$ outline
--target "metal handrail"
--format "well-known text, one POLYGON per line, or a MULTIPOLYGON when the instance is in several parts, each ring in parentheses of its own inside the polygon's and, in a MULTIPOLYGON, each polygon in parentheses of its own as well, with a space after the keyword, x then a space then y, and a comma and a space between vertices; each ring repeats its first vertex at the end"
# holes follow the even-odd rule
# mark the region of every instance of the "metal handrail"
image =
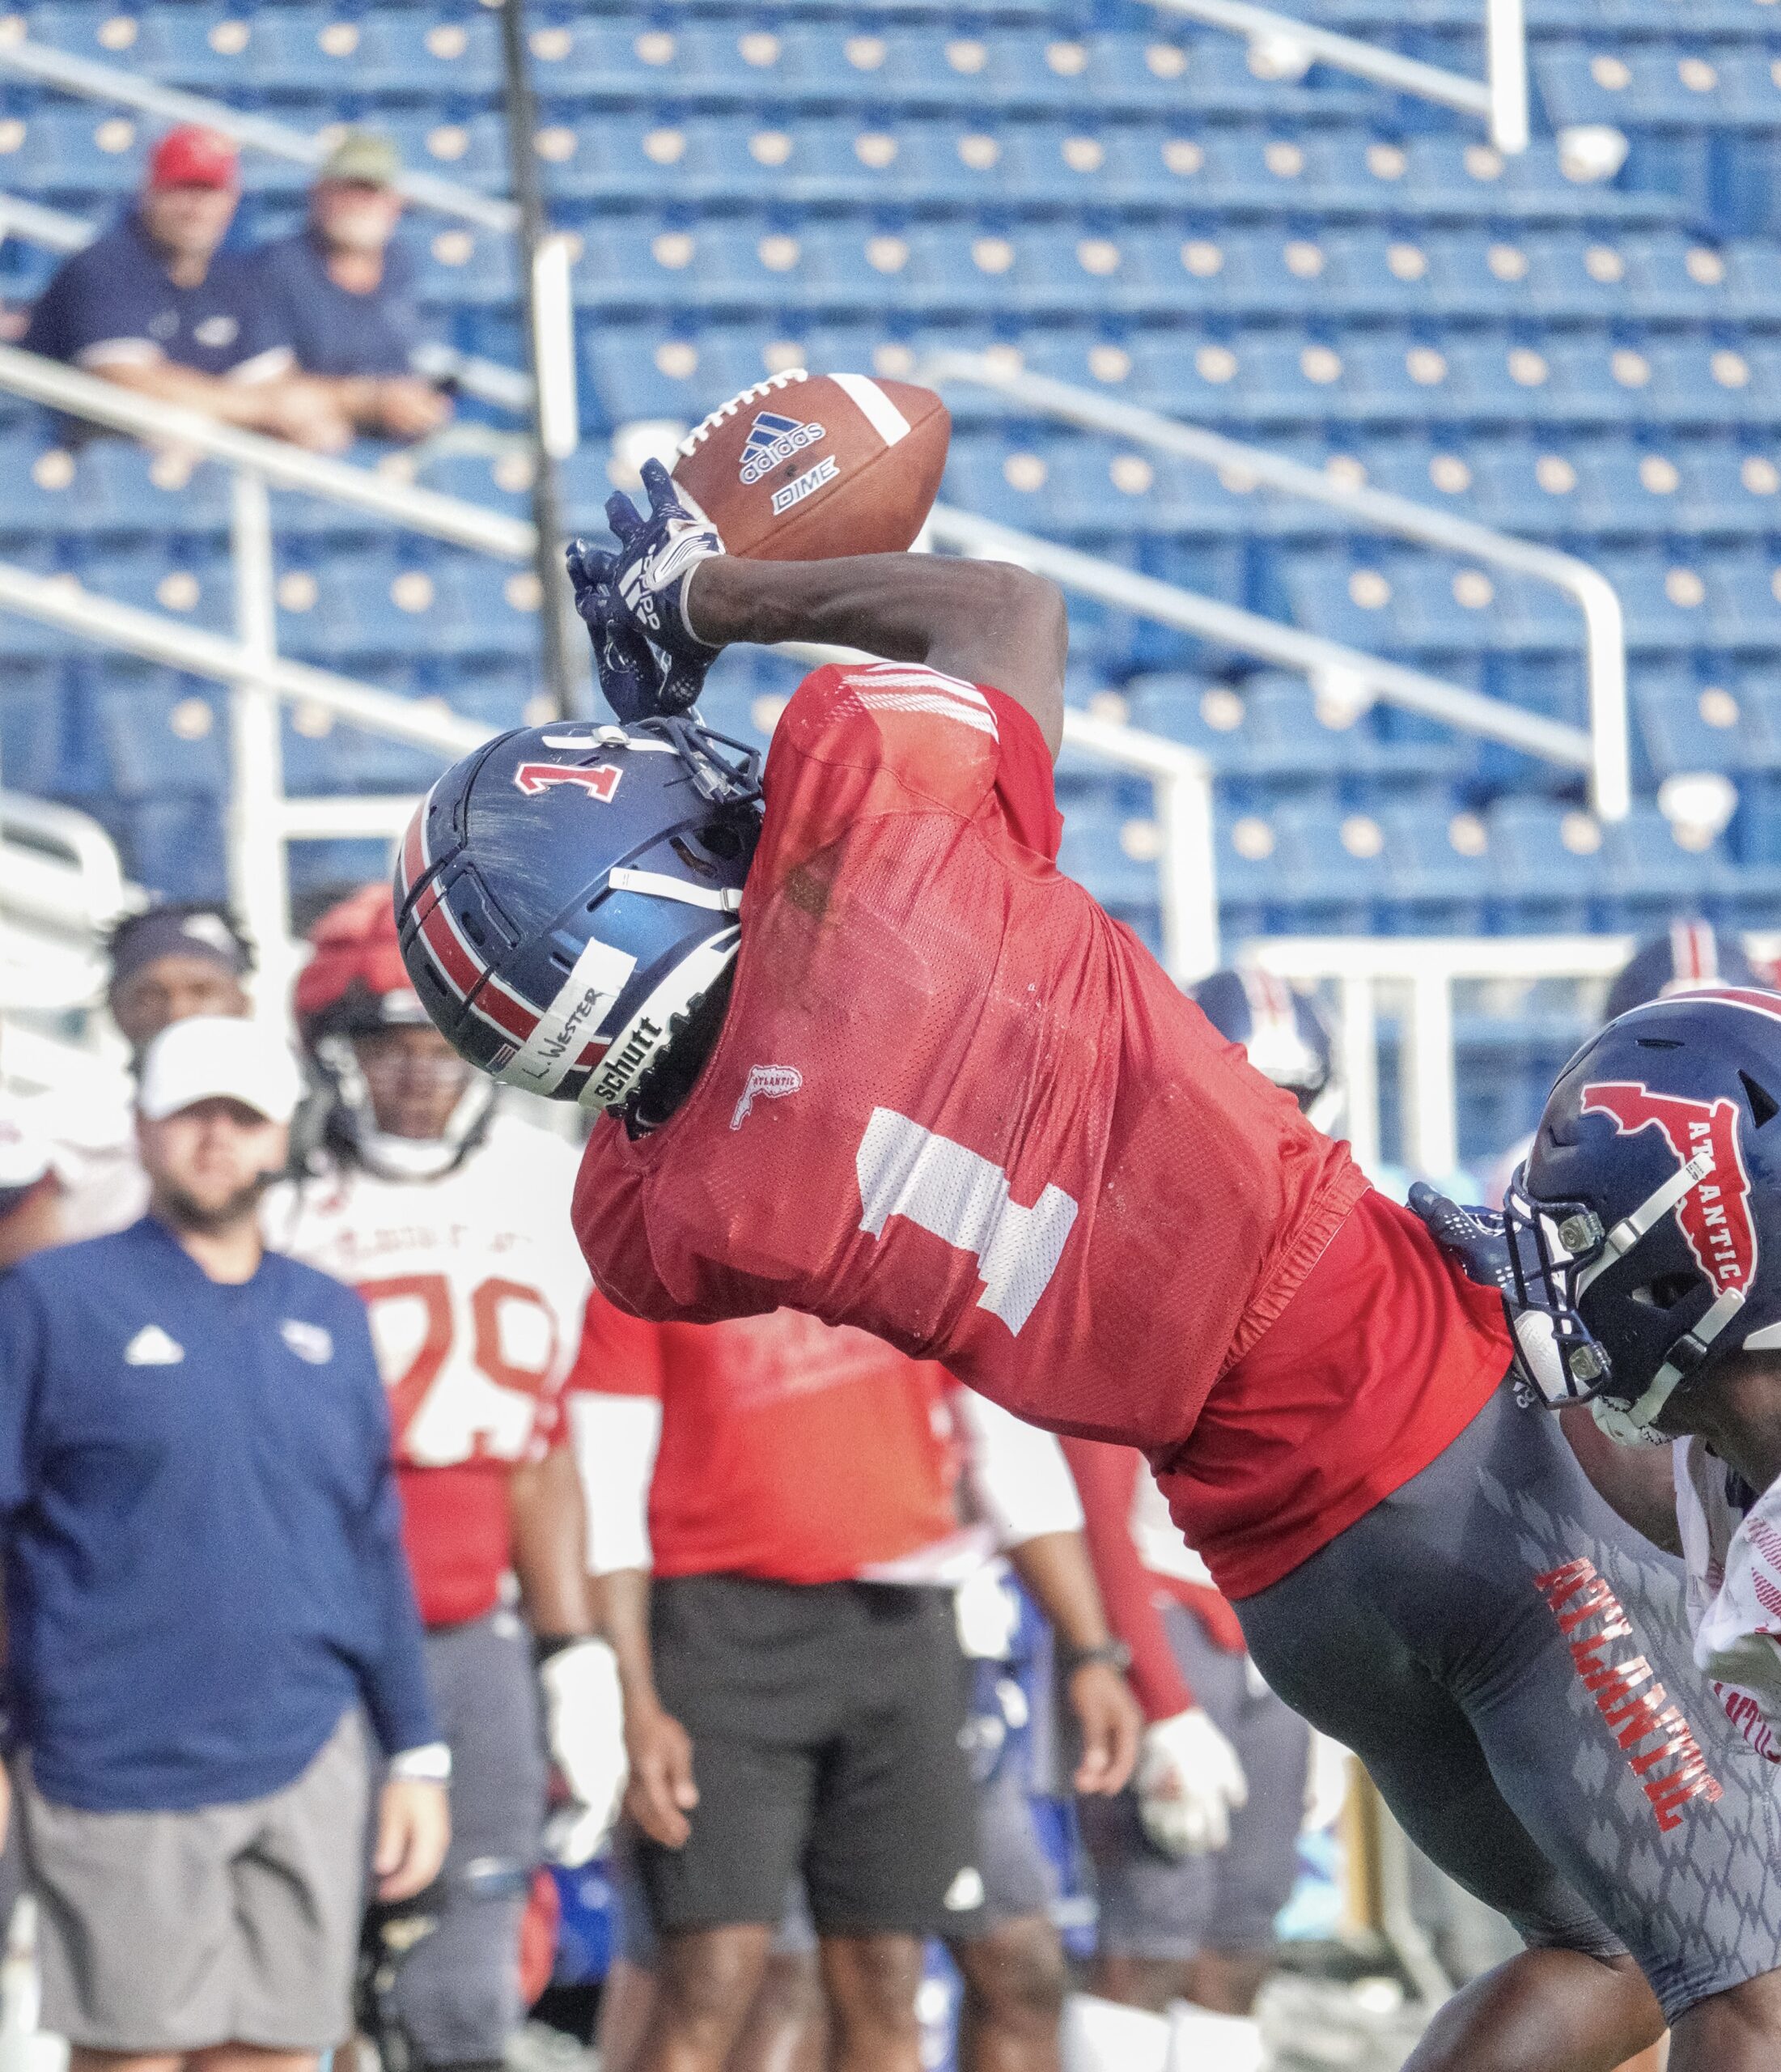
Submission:
POLYGON ((1605 819, 1623 818, 1631 803, 1624 618, 1618 593, 1602 572, 1579 558, 1376 488, 1342 483, 1323 472, 1276 453, 1051 377, 1010 369, 982 355, 943 350, 920 363, 916 376, 937 387, 959 383, 988 388, 1026 403, 1038 413, 1219 469, 1238 469, 1255 481, 1345 513, 1397 537, 1495 564, 1550 584, 1572 598, 1583 614, 1591 718, 1589 768, 1593 807, 1605 819))
POLYGON ((0 608, 76 635, 89 637, 153 663, 227 685, 252 677, 282 701, 312 706, 343 722, 456 758, 477 745, 493 731, 484 724, 286 657, 256 656, 241 642, 88 592, 66 576, 51 576, 0 561, 0 608))
MULTIPOLYGON (((319 166, 329 150, 325 136, 307 133, 258 116, 240 113, 223 103, 152 82, 125 70, 29 40, 16 16, 0 26, 0 68, 75 96, 115 102, 172 123, 197 123, 274 156, 309 167, 319 166)), ((513 204, 425 172, 403 172, 396 184, 400 193, 417 204, 491 229, 511 232, 517 228, 518 215, 513 204)))
POLYGON ((175 442, 233 465, 252 469, 277 487, 329 499, 437 538, 512 561, 530 561, 536 537, 531 523, 324 456, 316 455, 257 433, 223 425, 192 410, 144 397, 100 377, 9 346, 0 346, 0 389, 154 443, 175 442))
POLYGON ((1458 1162, 1452 983, 1463 979, 1533 981, 1561 978, 1608 979, 1620 969, 1638 945, 1633 936, 1457 937, 1275 937, 1245 944, 1241 955, 1286 979, 1334 982, 1339 1001, 1339 1038, 1346 1089, 1347 1134, 1363 1167, 1376 1164, 1380 1143, 1377 1055, 1377 987, 1381 982, 1404 985, 1409 991, 1398 1092, 1407 1164, 1440 1179, 1454 1172, 1458 1162))
MULTIPOLYGON (((0 562, 0 609, 125 650, 145 660, 226 685, 252 684, 281 702, 301 703, 348 724, 398 738, 452 759, 470 751, 494 731, 487 724, 411 701, 313 666, 257 652, 252 645, 87 592, 75 582, 0 562)), ((1199 978, 1217 966, 1219 950, 1211 771, 1206 759, 1190 748, 1072 710, 1065 717, 1066 742, 1151 778, 1156 784, 1165 864, 1160 879, 1164 962, 1183 981, 1199 978)), ((387 797, 286 801, 281 831, 286 839, 398 833, 413 802, 387 797)), ((848 656, 848 651, 808 648, 793 643, 785 652, 814 663, 848 656)))
POLYGON ((10 235, 66 254, 82 249, 95 235, 95 227, 85 219, 13 195, 0 193, 0 240, 10 235))
POLYGON ((929 517, 929 530, 934 540, 976 556, 1011 560, 1070 588, 1288 669, 1317 681, 1339 680, 1358 684, 1386 701, 1482 737, 1494 739, 1546 760, 1587 770, 1592 759, 1590 738, 1583 730, 1275 621, 953 508, 937 505, 929 517))
POLYGON ((1147 0, 1161 11, 1182 15, 1243 35, 1254 45, 1270 43, 1297 48, 1308 57, 1391 88, 1486 120, 1494 146, 1508 155, 1525 151, 1529 138, 1524 0, 1484 0, 1487 77, 1481 81, 1243 0, 1147 0))
POLYGON ((10 854, 4 882, 5 903, 37 917, 64 924, 78 920, 89 925, 109 920, 125 911, 129 902, 117 848, 102 826, 72 808, 14 792, 0 791, 0 843, 10 854), (66 865, 43 860, 36 868, 28 859, 48 850, 61 850, 70 860, 66 865), (70 878, 81 887, 78 898, 67 897, 70 878))

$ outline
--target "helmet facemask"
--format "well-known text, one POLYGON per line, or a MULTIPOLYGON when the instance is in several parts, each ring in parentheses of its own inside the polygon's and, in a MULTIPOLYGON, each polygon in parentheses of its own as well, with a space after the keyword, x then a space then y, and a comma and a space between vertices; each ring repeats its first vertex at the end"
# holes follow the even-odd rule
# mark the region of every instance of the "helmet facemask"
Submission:
POLYGON ((1743 1291, 1727 1288, 1703 1304, 1700 1297, 1711 1293, 1707 1278, 1690 1259, 1673 1256, 1682 1243, 1677 1212, 1715 1170, 1713 1153, 1704 1146, 1620 1221, 1605 1231, 1597 1212, 1583 1201, 1537 1200, 1528 1192, 1524 1164, 1506 1190, 1503 1209, 1509 1278, 1505 1291, 1515 1341, 1516 1377, 1539 1404, 1556 1410, 1588 1402, 1601 1429, 1621 1443, 1664 1443, 1654 1422, 1679 1385, 1699 1372, 1715 1344, 1745 1304, 1743 1291), (1649 1381, 1630 1394, 1630 1376, 1617 1382, 1613 1357, 1583 1314, 1589 1289, 1605 1276, 1622 1268, 1642 1278, 1630 1292, 1632 1301, 1649 1311, 1655 1363, 1649 1381), (1690 1320, 1672 1332, 1671 1313, 1690 1320))

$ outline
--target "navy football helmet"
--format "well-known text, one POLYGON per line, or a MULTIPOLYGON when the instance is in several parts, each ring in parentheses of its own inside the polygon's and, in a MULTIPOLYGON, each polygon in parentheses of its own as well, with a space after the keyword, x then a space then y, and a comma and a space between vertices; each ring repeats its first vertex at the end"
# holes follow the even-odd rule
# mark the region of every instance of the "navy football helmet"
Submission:
POLYGON ((1320 1128, 1329 1131, 1342 1100, 1330 1032, 1314 1000, 1269 972, 1251 968, 1227 968, 1214 973, 1191 989, 1191 996, 1223 1037, 1245 1047, 1251 1065, 1294 1095, 1302 1111, 1320 1128))
POLYGON ((1674 921, 1664 933, 1644 942, 1616 977, 1607 996, 1604 1019, 1609 1021, 1647 1001, 1704 988, 1751 987, 1761 983, 1736 937, 1720 935, 1710 923, 1698 919, 1674 921))
POLYGON ((740 940, 737 909, 760 828, 759 754, 709 731, 692 717, 660 717, 624 727, 575 723, 511 732, 479 747, 439 778, 410 823, 396 872, 395 895, 403 962, 426 1013, 464 1059, 503 1083, 593 1109, 618 1109, 635 1122, 646 1082, 702 1003, 722 1000, 740 940))
POLYGON ((1549 1408, 1589 1401, 1603 1429, 1622 1442, 1663 1440, 1653 1423, 1677 1390, 1696 1386, 1734 1351, 1781 1348, 1781 995, 1753 987, 1689 991, 1648 1002, 1610 1023, 1572 1059, 1549 1097, 1530 1154, 1504 1196, 1500 1280, 1516 1340, 1520 1378, 1549 1408))

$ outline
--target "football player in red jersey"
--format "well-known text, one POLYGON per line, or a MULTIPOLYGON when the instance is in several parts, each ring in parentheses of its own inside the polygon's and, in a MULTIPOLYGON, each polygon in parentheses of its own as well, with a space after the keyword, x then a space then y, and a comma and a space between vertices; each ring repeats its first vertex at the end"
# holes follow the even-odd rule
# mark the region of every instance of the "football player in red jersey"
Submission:
POLYGON ((1457 1879, 1514 1919, 1529 1947, 1448 2003, 1410 2060, 1417 2072, 1605 2072, 1674 2025, 1673 2072, 1751 2072, 1781 2053, 1781 1866, 1769 1772, 1706 1696, 1691 1667, 1677 1580, 1594 1494, 1553 1420, 1523 1412, 1504 1386, 1513 1348, 1498 1291, 1478 1286, 1206 1022, 1131 936, 1058 871, 1051 761, 1061 739, 1066 614, 1052 586, 1007 567, 893 555, 808 564, 738 562, 652 466, 647 518, 615 499, 617 556, 574 551, 572 566, 619 729, 541 729, 489 743, 443 777, 414 820, 397 873, 405 957, 426 1009, 463 1052, 498 1075, 600 1108, 578 1181, 575 1224, 600 1285, 638 1314, 700 1323, 788 1306, 874 1331, 1038 1424, 1139 1447, 1240 1621, 1259 1669, 1293 1707, 1360 1754, 1404 1825, 1457 1879), (673 718, 723 644, 828 641, 894 660, 816 670, 782 717, 758 795, 701 728, 673 718))

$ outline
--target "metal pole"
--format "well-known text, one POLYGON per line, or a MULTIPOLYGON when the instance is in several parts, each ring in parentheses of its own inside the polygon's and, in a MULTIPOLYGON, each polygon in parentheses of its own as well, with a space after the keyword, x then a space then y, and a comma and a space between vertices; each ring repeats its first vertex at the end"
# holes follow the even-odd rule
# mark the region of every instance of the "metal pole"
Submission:
MULTIPOLYGON (((257 1014, 262 1019, 282 1022, 294 961, 289 932, 288 882, 282 824, 283 792, 279 706, 257 670, 235 681, 229 702, 231 787, 227 829, 231 902, 256 947, 260 966, 255 989, 257 1014)), ((275 660, 274 580, 269 495, 265 479, 250 468, 237 467, 231 479, 231 554, 237 636, 251 667, 275 660)))
POLYGON ((1160 894, 1164 966, 1183 985, 1194 983, 1216 969, 1219 960, 1219 929, 1215 885, 1216 863, 1211 779, 1205 771, 1195 774, 1159 776, 1155 783, 1164 839, 1160 894))
POLYGON ((1369 1173, 1376 1169, 1380 1161, 1377 1041, 1374 980, 1367 975, 1347 974, 1340 980, 1340 1051, 1346 1090, 1346 1127, 1348 1139, 1357 1161, 1369 1173))
POLYGON ((1486 77, 1490 94, 1490 130, 1493 144, 1502 152, 1511 156, 1525 151, 1530 140, 1524 0, 1486 0, 1486 77))
POLYGON ((1456 1169, 1458 1161, 1452 1018, 1449 973, 1443 968, 1418 970, 1410 980, 1410 1004, 1406 1038, 1401 1049, 1401 1090, 1409 1126, 1405 1132, 1406 1164, 1431 1178, 1442 1181, 1456 1169))
MULTIPOLYGON (((534 385, 532 512, 536 534, 534 564, 539 583, 543 671, 561 717, 585 717, 593 710, 586 641, 581 636, 561 554, 566 535, 557 460, 545 439, 545 382, 559 376, 563 356, 562 325, 573 323, 566 295, 562 295, 556 332, 547 339, 544 331, 559 299, 549 291, 552 269, 562 262, 552 249, 533 140, 537 125, 526 40, 524 0, 502 0, 500 9, 505 84, 504 100, 511 180, 517 209, 529 366, 534 385), (546 292, 540 294, 540 264, 545 269, 546 292)), ((567 352, 573 364, 572 334, 567 352)))

